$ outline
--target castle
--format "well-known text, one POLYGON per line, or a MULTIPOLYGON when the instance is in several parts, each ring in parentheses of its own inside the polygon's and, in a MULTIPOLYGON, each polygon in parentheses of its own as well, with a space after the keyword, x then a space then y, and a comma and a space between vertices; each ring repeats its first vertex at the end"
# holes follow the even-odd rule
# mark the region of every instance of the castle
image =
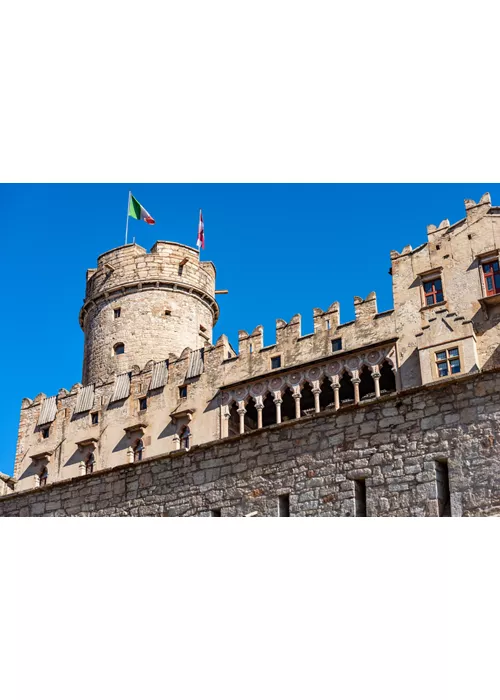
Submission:
POLYGON ((314 311, 314 333, 301 336, 301 316, 276 321, 276 343, 265 347, 263 326, 239 332, 237 352, 223 334, 213 343, 213 330, 219 315, 214 264, 200 261, 198 251, 182 244, 157 241, 149 252, 134 243, 105 252, 87 272, 85 297, 79 319, 84 335, 83 381, 50 397, 42 394, 22 401, 14 477, 0 476, 0 515, 73 514, 238 515, 449 515, 482 514, 500 506, 496 436, 500 420, 500 351, 500 211, 485 193, 479 202, 465 200, 465 217, 451 226, 449 220, 427 227, 427 243, 390 252, 394 309, 378 314, 376 294, 354 298, 355 320, 341 324, 339 303, 314 311))

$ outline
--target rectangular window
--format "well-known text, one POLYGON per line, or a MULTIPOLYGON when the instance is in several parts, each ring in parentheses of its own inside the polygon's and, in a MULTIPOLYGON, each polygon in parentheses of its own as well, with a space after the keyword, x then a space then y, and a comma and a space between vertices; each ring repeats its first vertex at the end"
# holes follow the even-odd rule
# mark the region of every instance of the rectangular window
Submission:
POLYGON ((169 316, 171 315, 171 311, 167 309, 166 308, 165 313, 164 311, 165 316, 169 316))
POLYGON ((423 282, 423 286, 425 298, 425 305, 428 306, 439 303, 444 301, 444 297, 443 293, 441 276, 437 278, 423 282))
POLYGON ((47 439, 49 436, 50 432, 50 428, 48 427, 42 429, 42 435, 43 439, 47 439))
POLYGON ((121 308, 115 308, 114 311, 114 318, 116 319, 120 318, 121 312, 121 308))
POLYGON ((290 517, 290 511, 289 494, 281 494, 278 499, 278 509, 279 517, 290 517))
POLYGON ((187 398, 187 386, 184 385, 184 386, 179 387, 179 397, 182 398, 187 398))
POLYGON ((142 411, 147 409, 147 398, 145 397, 143 397, 139 399, 139 410, 142 411))
POLYGON ((450 489, 448 465, 447 461, 436 462, 435 468, 436 474, 436 483, 439 517, 451 517, 450 489))
POLYGON ((366 491, 366 484, 364 479, 358 479, 354 481, 355 497, 355 517, 366 517, 367 508, 366 491))
POLYGON ((436 352, 436 362, 438 374, 439 377, 444 377, 453 374, 457 374, 461 372, 461 366, 458 348, 452 348, 442 351, 436 352))
POLYGON ((276 356, 271 358, 271 369, 276 369, 281 367, 281 356, 276 356))
POLYGON ((332 352, 334 352, 338 351, 342 349, 342 339, 340 338, 336 338, 331 341, 332 345, 332 352))
POLYGON ((91 414, 91 424, 93 425, 97 425, 99 422, 99 416, 97 412, 95 412, 91 414))
POLYGON ((483 263, 482 265, 485 287, 487 296, 492 296, 500 293, 500 274, 499 261, 491 261, 493 262, 483 263))
POLYGON ((221 509, 212 509, 211 512, 211 517, 221 517, 221 509))

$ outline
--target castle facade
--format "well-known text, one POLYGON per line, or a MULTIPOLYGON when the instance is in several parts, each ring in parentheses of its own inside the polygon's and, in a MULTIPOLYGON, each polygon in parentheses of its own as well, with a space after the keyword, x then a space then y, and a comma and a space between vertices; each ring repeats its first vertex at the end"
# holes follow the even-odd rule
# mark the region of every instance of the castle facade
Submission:
MULTIPOLYGON (((80 322, 84 335, 83 381, 50 397, 42 394, 22 402, 14 477, 0 476, 0 513, 21 508, 20 496, 39 504, 52 487, 74 491, 77 484, 95 485, 101 471, 110 484, 125 470, 131 475, 176 459, 190 471, 205 468, 204 447, 219 460, 210 505, 203 498, 205 479, 193 477, 189 498, 199 503, 179 510, 172 500, 171 514, 244 514, 233 499, 224 510, 215 503, 229 496, 223 483, 225 459, 230 465, 233 448, 224 458, 225 445, 239 444, 238 461, 256 477, 251 445, 262 445, 262 435, 286 437, 287 445, 303 446, 304 429, 310 438, 310 453, 325 453, 320 459, 326 482, 308 486, 308 494, 335 484, 326 494, 309 496, 308 508, 299 508, 299 495, 291 492, 291 475, 297 466, 293 453, 266 466, 282 474, 271 506, 259 479, 247 487, 263 501, 255 514, 300 515, 463 515, 463 492, 474 502, 474 489, 459 488, 453 497, 453 475, 443 443, 431 460, 423 446, 431 443, 437 430, 481 431, 477 412, 462 413, 480 403, 495 407, 496 370, 500 368, 500 207, 493 207, 487 193, 478 203, 466 199, 464 218, 451 226, 448 220, 427 228, 427 242, 413 250, 410 246, 390 253, 394 308, 379 314, 375 293, 354 298, 355 321, 341 323, 339 304, 334 301, 327 310, 314 309, 314 333, 302 336, 300 315, 276 322, 276 344, 265 346, 263 326, 239 333, 237 351, 223 334, 214 343, 213 330, 219 315, 214 264, 199 260, 198 250, 176 243, 157 241, 149 252, 133 243, 103 253, 88 272, 80 322), (412 469, 394 475, 393 489, 382 495, 384 454, 399 444, 399 432, 410 433, 416 419, 421 421, 415 443, 412 469), (326 431, 334 428, 342 438, 331 441, 326 431), (378 415, 375 432, 365 427, 378 415), (419 497, 410 497, 412 478, 419 497), (476 404, 460 406, 460 402, 477 399, 476 404), (439 397, 449 397, 440 410, 439 397), (408 410, 408 396, 416 407, 408 410)), ((488 441, 487 473, 497 465, 495 428, 490 425, 479 441, 488 441)), ((480 503, 482 511, 496 504, 497 481, 480 503)), ((169 499, 182 487, 169 482, 169 499)), ((468 468, 475 469, 473 445, 468 468)), ((154 501, 162 510, 164 499, 154 501)))

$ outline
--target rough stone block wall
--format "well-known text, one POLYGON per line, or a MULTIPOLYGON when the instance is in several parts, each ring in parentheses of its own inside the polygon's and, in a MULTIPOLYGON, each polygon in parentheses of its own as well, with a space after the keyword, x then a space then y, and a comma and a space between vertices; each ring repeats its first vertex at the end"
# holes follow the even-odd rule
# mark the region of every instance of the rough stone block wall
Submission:
POLYGON ((188 452, 180 452, 58 483, 36 490, 3 497, 0 501, 0 516, 210 516, 212 509, 222 509, 222 517, 244 515, 255 512, 263 516, 278 516, 278 496, 290 494, 290 516, 355 516, 355 480, 365 479, 368 516, 438 516, 436 462, 448 464, 451 496, 451 515, 456 517, 488 514, 500 511, 500 372, 489 371, 407 391, 356 407, 348 407, 262 429, 253 433, 198 446, 188 452))

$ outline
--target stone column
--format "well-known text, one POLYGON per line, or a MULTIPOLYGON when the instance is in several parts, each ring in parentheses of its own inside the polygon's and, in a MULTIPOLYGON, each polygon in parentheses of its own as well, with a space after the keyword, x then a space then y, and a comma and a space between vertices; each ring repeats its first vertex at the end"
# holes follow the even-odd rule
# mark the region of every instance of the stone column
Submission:
POLYGON ((257 396, 255 406, 256 406, 257 414, 257 427, 258 429, 262 428, 263 416, 263 405, 262 398, 257 396))
POLYGON ((80 461, 79 466, 79 474, 81 475, 85 475, 86 471, 86 466, 84 461, 80 461))
POLYGON ((339 410, 340 406, 340 399, 339 395, 340 389, 340 384, 338 383, 333 383, 332 386, 334 392, 334 396, 335 410, 339 410))
POLYGON ((354 387, 354 400, 355 404, 359 403, 360 399, 360 394, 359 387, 360 381, 361 381, 359 377, 353 377, 352 376, 351 381, 354 387))
POLYGON ((380 372, 378 371, 378 367, 376 367, 372 373, 373 381, 374 379, 375 392, 376 398, 380 398, 380 372))
POLYGON ((127 449, 127 460, 129 463, 133 463, 134 461, 134 452, 132 447, 130 445, 127 449))
POLYGON ((295 401, 295 417, 296 419, 300 418, 300 410, 301 412, 300 405, 301 393, 299 388, 297 388, 293 393, 293 397, 295 401))
POLYGON ((178 433, 175 433, 173 437, 174 446, 174 450, 180 450, 180 437, 178 433))
POLYGON ((246 411, 244 401, 239 401, 238 403, 238 407, 237 411, 239 415, 240 419, 239 425, 240 433, 240 434, 244 434, 245 431, 244 418, 246 411))
POLYGON ((222 433, 221 437, 224 438, 228 437, 229 431, 229 422, 230 414, 229 407, 225 405, 226 406, 222 406, 222 433))
POLYGON ((315 413, 319 413, 320 411, 320 394, 321 392, 318 381, 314 381, 313 384, 312 392, 314 396, 315 408, 315 413))
POLYGON ((281 392, 279 391, 275 392, 274 393, 274 401, 276 408, 276 423, 279 424, 281 423, 281 403, 282 405, 281 392))

